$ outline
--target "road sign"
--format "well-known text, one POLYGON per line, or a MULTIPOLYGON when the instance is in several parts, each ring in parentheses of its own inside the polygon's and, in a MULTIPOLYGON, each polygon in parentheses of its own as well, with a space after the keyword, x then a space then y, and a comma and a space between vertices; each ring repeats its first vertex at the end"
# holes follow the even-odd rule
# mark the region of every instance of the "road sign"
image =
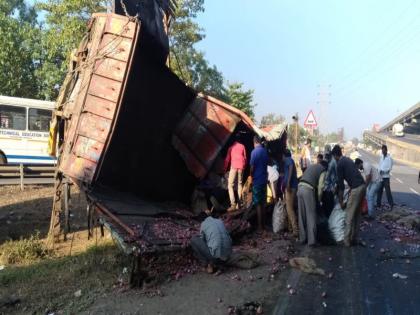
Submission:
POLYGON ((306 128, 310 128, 315 129, 318 125, 314 114, 312 110, 311 109, 304 123, 304 125, 306 128))

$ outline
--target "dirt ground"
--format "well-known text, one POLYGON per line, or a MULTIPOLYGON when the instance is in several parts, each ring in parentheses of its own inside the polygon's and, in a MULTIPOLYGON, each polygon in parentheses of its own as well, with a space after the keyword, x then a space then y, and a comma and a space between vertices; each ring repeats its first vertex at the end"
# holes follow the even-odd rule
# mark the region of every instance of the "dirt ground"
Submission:
MULTIPOLYGON (((41 237, 45 237, 48 232, 51 211, 53 192, 52 186, 32 185, 34 186, 25 186, 24 192, 17 186, 0 186, 0 223, 2 228, 0 230, 0 244, 7 240, 16 240, 20 238, 25 238, 31 235, 36 231, 39 231, 41 237)), ((86 201, 83 195, 77 189, 73 189, 72 194, 71 206, 75 210, 72 214, 72 228, 77 231, 84 227, 85 222, 83 209, 86 209, 86 201)))
MULTIPOLYGON (((179 262, 190 262, 190 253, 169 254, 150 262, 161 265, 156 280, 141 288, 132 289, 128 284, 132 261, 122 254, 108 234, 103 239, 96 232, 91 240, 87 239, 85 212, 86 204, 83 195, 75 191, 72 200, 72 231, 67 242, 60 242, 45 257, 15 264, 5 264, 0 261, 0 314, 187 314, 229 314, 230 307, 252 302, 263 305, 264 314, 271 314, 279 302, 279 297, 292 301, 299 307, 299 298, 289 294, 294 272, 289 265, 289 258, 304 255, 315 259, 327 273, 331 272, 340 273, 341 266, 332 267, 326 256, 338 257, 343 249, 338 246, 328 246, 308 251, 306 247, 298 245, 286 235, 268 235, 264 238, 255 234, 245 236, 235 244, 235 251, 244 251, 258 255, 260 265, 252 270, 229 268, 219 275, 209 275, 199 269, 186 270, 179 262)), ((48 231, 53 192, 52 187, 32 186, 21 192, 18 187, 0 187, 0 256, 12 246, 20 247, 21 238, 27 239, 38 231, 43 243, 48 231)), ((378 221, 390 239, 399 242, 418 241, 418 232, 384 219, 378 221)), ((334 283, 325 276, 309 275, 303 278, 320 286, 335 286, 340 289, 340 283, 334 283)), ((356 250, 356 252, 379 250, 369 246, 356 250)), ((322 312, 323 305, 319 303, 317 313, 322 312)), ((361 230, 366 229, 369 223, 364 223, 361 230)), ((306 299, 312 300, 310 290, 306 299)))
MULTIPOLYGON (((6 266, 0 273, 0 314, 77 314, 83 311, 88 314, 226 314, 230 305, 235 306, 250 302, 262 303, 265 308, 272 308, 280 289, 286 290, 286 276, 288 267, 288 258, 294 251, 291 241, 282 236, 274 238, 270 235, 264 239, 253 235, 244 237, 234 249, 251 252, 259 256, 260 266, 252 270, 228 269, 219 276, 209 275, 199 270, 181 277, 170 273, 160 276, 161 281, 145 288, 131 289, 128 284, 128 274, 131 267, 131 260, 122 255, 108 235, 103 239, 96 237, 88 241, 87 236, 85 214, 86 205, 83 195, 75 191, 72 200, 72 226, 74 233, 70 234, 67 242, 60 242, 47 257, 32 262, 6 266)), ((20 238, 28 238, 38 231, 42 242, 48 233, 53 191, 52 187, 28 186, 22 192, 18 187, 8 186, 0 188, 0 256, 6 244, 18 244, 20 238)), ((166 261, 171 264, 171 255, 166 261)))
POLYGON ((246 238, 239 247, 258 254, 261 262, 260 266, 251 270, 242 270, 234 268, 230 268, 220 275, 209 275, 203 272, 187 276, 177 281, 172 280, 159 286, 157 293, 152 291, 150 295, 138 290, 132 290, 122 293, 117 293, 97 300, 84 314, 224 314, 228 314, 229 306, 240 306, 250 302, 255 302, 262 305, 267 312, 273 309, 280 291, 286 291, 289 267, 288 262, 289 255, 293 255, 294 251, 291 241, 282 239, 274 240, 269 238, 258 240, 253 249, 248 244, 253 242, 246 238))

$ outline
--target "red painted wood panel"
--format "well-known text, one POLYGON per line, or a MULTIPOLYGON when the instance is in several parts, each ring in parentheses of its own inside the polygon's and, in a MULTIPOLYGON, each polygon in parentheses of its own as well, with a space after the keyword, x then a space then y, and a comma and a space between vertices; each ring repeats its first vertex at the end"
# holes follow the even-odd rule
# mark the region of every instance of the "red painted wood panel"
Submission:
POLYGON ((117 102, 121 91, 122 86, 121 82, 109 79, 101 76, 93 75, 90 84, 88 93, 95 96, 109 100, 113 102, 117 102))
POLYGON ((136 30, 136 26, 135 23, 131 22, 127 19, 125 17, 121 19, 114 15, 114 19, 107 19, 107 24, 106 22, 104 33, 108 33, 117 34, 117 35, 131 38, 134 38, 136 30))
POLYGON ((198 97, 190 106, 188 111, 178 125, 173 138, 173 144, 181 155, 190 171, 198 178, 203 178, 207 173, 213 164, 216 158, 228 140, 235 129, 238 122, 241 121, 241 117, 233 112, 208 99, 198 97))
POLYGON ((92 113, 96 115, 104 117, 108 119, 112 119, 114 116, 116 108, 116 103, 100 98, 90 95, 88 95, 85 102, 84 111, 92 113))
POLYGON ((126 63, 124 62, 109 58, 105 58, 97 61, 96 62, 94 72, 95 74, 99 75, 118 81, 122 81, 124 78, 125 73, 126 69, 126 63))
POLYGON ((98 162, 100 158, 102 151, 103 151, 104 143, 100 142, 96 140, 85 137, 79 135, 77 139, 73 150, 76 156, 84 158, 93 162, 98 162))
POLYGON ((129 60, 132 44, 133 44, 132 39, 121 37, 111 34, 105 34, 101 42, 100 49, 100 54, 110 58, 126 62, 129 60))
POLYGON ((106 140, 109 133, 112 121, 108 119, 95 115, 87 113, 82 114, 80 123, 77 134, 84 136, 104 143, 106 140))

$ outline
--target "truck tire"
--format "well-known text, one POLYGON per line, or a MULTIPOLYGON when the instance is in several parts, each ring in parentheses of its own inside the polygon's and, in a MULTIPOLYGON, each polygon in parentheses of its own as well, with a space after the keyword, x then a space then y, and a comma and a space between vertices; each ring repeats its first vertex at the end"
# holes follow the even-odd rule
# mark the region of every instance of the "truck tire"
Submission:
POLYGON ((4 165, 7 164, 7 160, 6 156, 2 153, 0 153, 0 165, 4 165))

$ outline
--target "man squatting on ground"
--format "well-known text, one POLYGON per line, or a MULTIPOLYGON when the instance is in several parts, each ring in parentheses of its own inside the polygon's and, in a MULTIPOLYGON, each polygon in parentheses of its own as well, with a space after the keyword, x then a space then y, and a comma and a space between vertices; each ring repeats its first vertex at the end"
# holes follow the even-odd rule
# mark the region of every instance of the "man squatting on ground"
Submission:
POLYGON ((307 243, 310 247, 316 245, 317 233, 317 201, 321 200, 326 171, 328 167, 328 163, 322 160, 321 164, 313 164, 308 167, 303 174, 299 183, 297 195, 298 201, 299 232, 299 241, 303 244, 307 243))
POLYGON ((228 169, 230 163, 230 167, 228 179, 228 189, 231 206, 228 209, 228 211, 235 211, 239 203, 240 207, 243 185, 243 172, 245 168, 247 162, 246 151, 245 147, 240 141, 240 135, 236 133, 234 142, 229 149, 224 163, 225 171, 226 173, 228 169), (237 181, 238 189, 237 191, 239 200, 237 204, 234 189, 236 180, 237 181))
POLYGON ((390 186, 390 174, 392 170, 393 165, 393 161, 391 157, 388 153, 387 145, 382 145, 382 154, 379 163, 379 172, 381 177, 381 181, 378 189, 377 202, 377 206, 381 208, 382 202, 382 197, 384 187, 386 192, 388 203, 392 210, 394 204, 390 186))
POLYGON ((254 138, 254 148, 251 154, 250 164, 251 170, 251 176, 253 184, 252 190, 252 194, 253 204, 256 208, 257 212, 258 224, 258 230, 263 231, 265 227, 265 205, 267 197, 267 188, 268 176, 267 167, 269 158, 266 149, 262 145, 260 140, 256 135, 254 138))
POLYGON ((362 202, 365 197, 366 192, 366 188, 364 180, 355 163, 349 158, 344 156, 340 147, 341 146, 335 145, 331 153, 337 162, 337 173, 338 179, 337 183, 338 189, 338 197, 341 208, 346 210, 346 223, 344 241, 344 245, 348 247, 357 243, 358 239, 357 240, 361 218, 361 212, 362 202), (345 191, 344 179, 350 188, 350 192, 347 204, 344 204, 344 189, 345 191))
POLYGON ((196 256, 202 263, 206 265, 208 273, 213 273, 215 268, 221 266, 230 258, 232 251, 232 241, 224 225, 223 221, 217 218, 213 217, 213 213, 207 212, 210 215, 201 223, 200 232, 200 236, 196 236, 191 239, 191 246, 196 256))
POLYGON ((378 170, 369 163, 357 158, 355 161, 356 166, 361 170, 363 170, 365 177, 366 187, 366 194, 368 206, 368 219, 374 219, 375 205, 380 184, 381 184, 380 180, 380 176, 378 170))

